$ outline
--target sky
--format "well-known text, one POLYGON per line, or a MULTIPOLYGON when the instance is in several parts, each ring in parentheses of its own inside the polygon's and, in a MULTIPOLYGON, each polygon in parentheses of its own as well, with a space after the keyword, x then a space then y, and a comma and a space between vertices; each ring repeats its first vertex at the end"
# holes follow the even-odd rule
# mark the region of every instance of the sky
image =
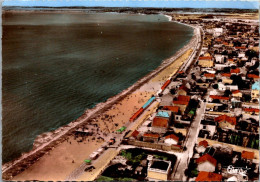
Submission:
POLYGON ((49 6, 53 7, 66 6, 84 6, 89 7, 93 6, 116 7, 161 7, 184 8, 228 8, 251 9, 259 9, 259 0, 4 0, 2 6, 49 6))

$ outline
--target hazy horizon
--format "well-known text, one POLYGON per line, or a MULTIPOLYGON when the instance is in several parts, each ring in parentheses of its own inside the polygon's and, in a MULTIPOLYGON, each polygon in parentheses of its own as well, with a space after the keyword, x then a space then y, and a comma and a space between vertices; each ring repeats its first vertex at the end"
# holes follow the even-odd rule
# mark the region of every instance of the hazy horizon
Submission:
POLYGON ((193 9, 199 8, 203 8, 232 9, 259 9, 259 3, 257 0, 243 1, 220 0, 218 1, 197 1, 193 0, 187 1, 177 1, 173 0, 157 1, 138 1, 132 0, 110 1, 78 1, 78 0, 66 2, 50 1, 46 1, 38 0, 40 1, 26 0, 27 1, 19 0, 15 0, 11 1, 4 1, 2 5, 3 7, 8 6, 29 6, 34 7, 38 6, 55 7, 72 7, 76 6, 93 7, 126 7, 139 8, 137 7, 144 8, 195 8, 193 9))

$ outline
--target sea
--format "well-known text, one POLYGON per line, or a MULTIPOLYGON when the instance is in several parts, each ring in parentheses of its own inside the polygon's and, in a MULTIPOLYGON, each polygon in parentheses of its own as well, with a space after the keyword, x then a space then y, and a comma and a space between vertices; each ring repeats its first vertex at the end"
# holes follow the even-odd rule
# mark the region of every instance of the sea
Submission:
POLYGON ((2 16, 3 29, 2 46, 2 156, 3 163, 13 160, 32 149, 34 140, 37 136, 45 132, 52 131, 75 120, 89 108, 93 108, 97 104, 105 101, 109 98, 118 94, 155 69, 166 59, 172 56, 190 40, 193 35, 193 29, 184 25, 170 21, 165 15, 150 15, 107 13, 69 12, 42 12, 32 11, 30 12, 5 12, 2 16))

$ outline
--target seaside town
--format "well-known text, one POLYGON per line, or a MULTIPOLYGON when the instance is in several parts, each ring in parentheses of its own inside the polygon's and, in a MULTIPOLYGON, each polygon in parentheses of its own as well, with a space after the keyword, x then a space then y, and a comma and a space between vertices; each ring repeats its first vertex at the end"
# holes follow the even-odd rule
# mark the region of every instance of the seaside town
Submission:
MULTIPOLYGON (((259 21, 246 19, 239 19, 215 17, 191 18, 177 14, 168 14, 173 20, 194 27, 194 35, 189 45, 176 57, 184 60, 179 65, 167 66, 170 70, 167 75, 163 75, 159 88, 147 88, 148 86, 140 87, 145 91, 141 102, 135 100, 135 96, 129 96, 127 101, 138 102, 140 107, 135 106, 134 113, 128 117, 128 121, 115 122, 119 114, 109 114, 99 115, 102 121, 110 121, 114 124, 112 128, 105 123, 102 127, 98 125, 98 119, 92 119, 88 125, 81 125, 62 141, 71 145, 82 145, 86 142, 95 141, 101 145, 88 144, 95 149, 79 163, 81 165, 75 165, 75 159, 69 161, 73 169, 63 180, 70 181, 90 181, 94 180, 101 181, 164 181, 168 180, 179 181, 259 181, 259 91, 260 87, 259 66, 259 21), (182 57, 183 53, 187 53, 186 57, 182 57), (173 71, 173 67, 177 69, 173 71)), ((20 178, 15 178, 19 174, 23 175, 24 168, 31 168, 24 163, 24 167, 20 164, 19 170, 6 170, 3 176, 6 180, 26 178, 26 174, 20 178)), ((53 147, 49 147, 50 154, 53 147)), ((36 143, 35 146, 42 145, 36 143)))

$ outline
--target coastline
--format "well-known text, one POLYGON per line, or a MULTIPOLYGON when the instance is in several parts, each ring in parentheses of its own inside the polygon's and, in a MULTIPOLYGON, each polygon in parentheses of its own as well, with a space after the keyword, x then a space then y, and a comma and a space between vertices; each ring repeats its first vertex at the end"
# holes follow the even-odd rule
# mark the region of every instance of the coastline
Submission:
MULTIPOLYGON (((67 125, 61 127, 52 132, 44 133, 36 138, 33 149, 29 152, 23 155, 19 158, 13 161, 11 161, 3 165, 2 169, 3 177, 9 179, 8 175, 9 176, 15 176, 17 168, 20 173, 21 171, 19 166, 23 166, 23 168, 27 168, 46 153, 54 148, 58 145, 66 140, 72 133, 77 127, 81 127, 86 124, 92 121, 93 122, 102 115, 102 113, 108 112, 112 108, 118 103, 131 94, 135 92, 142 86, 150 80, 151 80, 157 75, 164 70, 173 63, 187 51, 191 48, 194 42, 194 38, 196 36, 194 32, 193 36, 187 44, 185 45, 171 57, 162 61, 161 65, 151 72, 139 80, 134 84, 128 88, 124 90, 118 94, 110 98, 105 102, 97 104, 94 108, 86 110, 83 115, 78 118, 67 125)), ((152 93, 147 93, 147 95, 152 95, 152 93)))

